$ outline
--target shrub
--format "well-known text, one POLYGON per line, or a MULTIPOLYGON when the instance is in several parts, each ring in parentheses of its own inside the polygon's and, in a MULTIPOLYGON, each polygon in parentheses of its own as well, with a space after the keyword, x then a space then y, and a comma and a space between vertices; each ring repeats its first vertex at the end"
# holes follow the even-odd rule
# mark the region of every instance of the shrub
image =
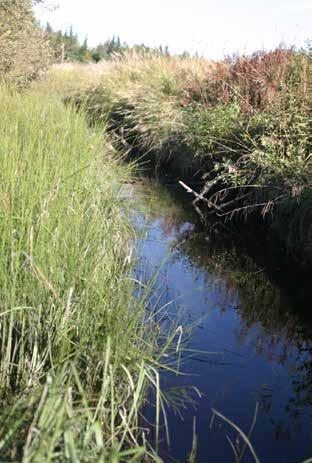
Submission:
POLYGON ((25 87, 34 79, 38 77, 42 71, 46 69, 49 63, 50 53, 48 43, 42 30, 36 25, 33 13, 31 0, 0 0, 0 47, 1 51, 0 58, 0 78, 4 79, 7 83, 13 84, 19 87, 25 87))

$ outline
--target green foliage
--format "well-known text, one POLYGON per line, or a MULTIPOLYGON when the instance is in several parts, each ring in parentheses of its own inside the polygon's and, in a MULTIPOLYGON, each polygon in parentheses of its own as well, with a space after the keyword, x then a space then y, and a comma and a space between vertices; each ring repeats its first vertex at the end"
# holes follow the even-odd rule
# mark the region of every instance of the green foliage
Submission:
POLYGON ((199 103, 186 108, 184 112, 186 131, 185 141, 195 156, 205 159, 211 158, 214 163, 220 161, 225 156, 231 155, 241 145, 243 134, 244 116, 239 105, 235 103, 225 105, 221 103, 207 111, 206 105, 199 103))
POLYGON ((280 203, 300 197, 304 189, 311 188, 311 135, 312 123, 310 103, 310 94, 298 95, 295 90, 290 89, 287 93, 278 98, 274 105, 262 112, 251 115, 244 129, 245 137, 241 144, 241 149, 236 149, 239 156, 227 156, 218 167, 221 172, 221 180, 229 185, 235 186, 240 189, 245 188, 249 193, 245 205, 251 211, 255 208, 260 208, 264 214, 273 208, 278 209, 280 203))

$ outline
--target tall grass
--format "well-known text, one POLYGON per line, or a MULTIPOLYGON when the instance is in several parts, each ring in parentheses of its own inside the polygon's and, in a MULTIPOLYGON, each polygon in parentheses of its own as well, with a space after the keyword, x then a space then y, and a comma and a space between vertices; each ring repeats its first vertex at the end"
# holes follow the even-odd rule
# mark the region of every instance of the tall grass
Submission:
POLYGON ((157 368, 166 344, 157 345, 158 332, 153 319, 146 310, 146 298, 135 296, 136 285, 131 277, 131 249, 133 234, 127 218, 127 207, 121 193, 122 184, 129 176, 129 167, 120 166, 112 149, 103 141, 102 130, 89 128, 83 115, 63 105, 57 97, 44 95, 39 92, 20 95, 0 87, 0 160, 1 164, 0 175, 0 288, 1 300, 0 323, 0 449, 1 461, 50 462, 109 462, 143 460, 153 455, 146 446, 144 430, 140 427, 140 411, 148 387, 155 387, 158 407, 155 415, 160 413, 161 400, 157 368))

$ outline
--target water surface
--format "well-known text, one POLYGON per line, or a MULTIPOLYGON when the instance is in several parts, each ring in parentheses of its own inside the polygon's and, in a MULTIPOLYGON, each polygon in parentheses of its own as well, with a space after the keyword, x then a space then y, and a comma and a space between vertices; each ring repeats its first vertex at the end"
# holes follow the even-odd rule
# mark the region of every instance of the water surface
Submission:
MULTIPOLYGON (((170 446, 166 443, 163 432, 161 448, 161 455, 165 462, 176 461, 185 462, 191 450, 195 417, 198 442, 197 462, 231 462, 236 460, 225 436, 229 436, 240 450, 243 444, 230 427, 217 418, 211 426, 212 407, 233 421, 247 433, 250 427, 257 402, 259 406, 255 428, 250 439, 261 462, 299 463, 312 456, 312 325, 307 304, 309 294, 302 294, 301 280, 295 270, 286 280, 277 264, 267 264, 264 248, 259 260, 234 240, 226 243, 199 230, 191 210, 175 199, 165 188, 151 181, 146 181, 132 190, 132 196, 139 207, 135 221, 145 232, 139 247, 140 263, 137 270, 150 276, 160 267, 155 285, 159 295, 159 306, 175 300, 169 310, 179 317, 185 326, 195 325, 191 340, 186 345, 188 349, 202 352, 184 362, 180 369, 188 375, 162 374, 162 385, 169 396, 179 388, 195 386, 201 393, 201 397, 196 397, 196 405, 180 409, 182 417, 172 407, 167 411, 170 434, 170 446)), ((247 451, 242 462, 254 461, 247 451)), ((153 408, 149 407, 145 415, 152 419, 153 408)), ((187 333, 183 331, 182 342, 187 333)))

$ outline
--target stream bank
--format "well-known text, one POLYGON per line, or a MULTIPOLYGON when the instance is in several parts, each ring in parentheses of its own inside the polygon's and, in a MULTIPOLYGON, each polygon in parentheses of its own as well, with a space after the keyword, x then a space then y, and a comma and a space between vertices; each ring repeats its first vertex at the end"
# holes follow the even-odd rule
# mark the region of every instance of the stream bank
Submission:
POLYGON ((154 168, 185 182, 190 186, 196 181, 197 203, 205 219, 213 213, 224 220, 238 216, 249 228, 249 222, 256 217, 263 222, 269 233, 278 237, 282 249, 301 266, 312 267, 312 210, 311 103, 312 73, 310 50, 278 49, 268 52, 257 52, 249 56, 239 56, 213 63, 203 59, 182 59, 175 57, 124 55, 98 67, 94 77, 67 95, 67 99, 86 111, 92 124, 103 124, 118 150, 144 163, 150 162, 154 168))

